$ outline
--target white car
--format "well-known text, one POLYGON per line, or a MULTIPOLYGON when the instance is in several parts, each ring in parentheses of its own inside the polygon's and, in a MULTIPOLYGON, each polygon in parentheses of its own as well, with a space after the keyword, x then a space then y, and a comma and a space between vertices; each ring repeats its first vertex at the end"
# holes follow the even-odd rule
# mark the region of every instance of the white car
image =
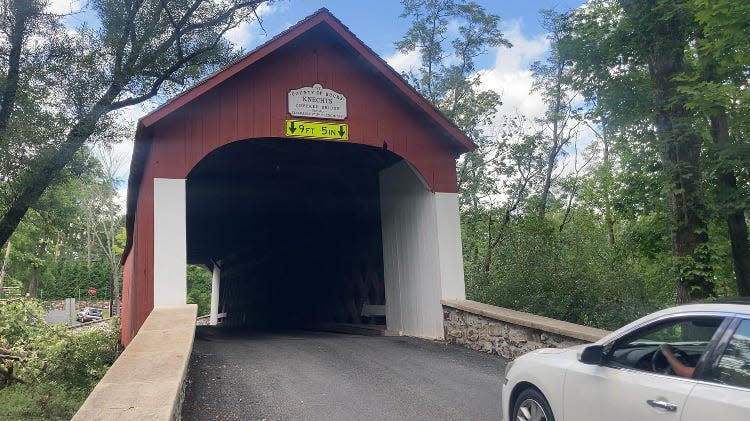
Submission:
POLYGON ((737 300, 732 302, 684 305, 660 311, 640 319, 610 334, 593 344, 563 349, 540 349, 522 356, 507 365, 502 395, 503 418, 509 421, 696 421, 750 421, 750 301, 737 300), (678 362, 670 363, 664 355, 671 350, 678 362), (689 368, 686 375, 677 376, 678 365, 689 368))

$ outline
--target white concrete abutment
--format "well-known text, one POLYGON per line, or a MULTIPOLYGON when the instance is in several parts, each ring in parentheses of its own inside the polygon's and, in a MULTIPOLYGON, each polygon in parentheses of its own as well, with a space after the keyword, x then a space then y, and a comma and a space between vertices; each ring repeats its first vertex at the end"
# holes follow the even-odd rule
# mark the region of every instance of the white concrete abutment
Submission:
POLYGON ((154 307, 185 305, 187 296, 186 272, 187 264, 187 253, 186 192, 184 179, 171 179, 155 178, 154 184, 154 307))
POLYGON ((406 161, 401 162, 380 172, 381 219, 386 297, 386 311, 387 331, 393 334, 435 338, 443 338, 443 320, 441 299, 464 299, 465 295, 457 193, 433 193, 406 161))

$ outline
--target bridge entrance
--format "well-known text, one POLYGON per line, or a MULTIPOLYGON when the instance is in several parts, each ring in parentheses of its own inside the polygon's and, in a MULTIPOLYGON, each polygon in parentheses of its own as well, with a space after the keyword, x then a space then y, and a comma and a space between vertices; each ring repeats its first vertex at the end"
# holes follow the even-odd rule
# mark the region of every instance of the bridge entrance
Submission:
POLYGON ((324 8, 252 52, 178 96, 139 121, 129 178, 123 276, 122 343, 127 346, 154 307, 185 305, 187 262, 205 265, 213 270, 212 320, 225 313, 227 323, 259 327, 296 326, 321 323, 360 323, 364 314, 374 315, 392 334, 443 338, 441 299, 465 299, 457 189, 456 158, 476 147, 470 139, 415 91, 401 77, 324 8))
POLYGON ((221 269, 219 311, 226 314, 225 324, 263 328, 276 327, 307 327, 330 323, 385 323, 385 316, 374 316, 372 309, 384 309, 385 299, 379 183, 379 172, 402 159, 387 150, 368 146, 307 140, 275 139, 256 139, 232 143, 210 153, 195 166, 186 179, 187 262, 212 267, 217 264, 221 269))

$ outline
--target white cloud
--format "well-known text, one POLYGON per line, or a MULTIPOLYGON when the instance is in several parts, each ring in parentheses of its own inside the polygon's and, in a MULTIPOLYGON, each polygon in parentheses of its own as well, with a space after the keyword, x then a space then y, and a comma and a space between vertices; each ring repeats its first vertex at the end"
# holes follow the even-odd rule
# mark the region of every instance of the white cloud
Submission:
MULTIPOLYGON (((243 48, 247 50, 257 43, 257 39, 258 35, 261 30, 258 24, 255 20, 242 22, 236 27, 229 30, 223 36, 234 45, 235 49, 243 48)), ((267 3, 263 3, 257 8, 256 13, 261 19, 266 16, 279 10, 279 3, 275 3, 271 4, 267 3)))
POLYGON ((109 151, 102 151, 98 145, 94 148, 96 153, 108 155, 108 159, 112 159, 115 169, 115 178, 117 182, 116 188, 117 192, 116 202, 119 206, 122 213, 126 211, 127 187, 128 179, 134 144, 134 139, 135 129, 137 125, 138 119, 146 115, 155 108, 156 103, 152 102, 147 102, 124 108, 117 111, 115 117, 123 126, 132 128, 132 132, 124 134, 122 139, 115 143, 111 144, 109 151))
POLYGON ((483 89, 490 89, 499 93, 502 97, 503 105, 500 110, 500 115, 507 115, 517 112, 531 118, 543 115, 545 107, 540 94, 530 92, 534 78, 528 67, 535 61, 543 59, 549 47, 549 42, 544 34, 529 38, 522 34, 520 22, 515 20, 505 30, 506 38, 513 44, 512 48, 498 47, 494 68, 482 72, 481 80, 483 89))
POLYGON ((254 35, 253 30, 255 23, 253 22, 241 22, 238 26, 227 31, 224 35, 225 38, 233 44, 236 49, 245 48, 253 39, 254 35))
MULTIPOLYGON (((499 110, 496 121, 500 121, 506 116, 513 116, 519 113, 530 120, 544 116, 546 108, 540 92, 530 92, 534 79, 529 66, 536 61, 544 60, 549 48, 549 41, 546 34, 541 34, 534 37, 526 37, 521 31, 520 21, 514 21, 504 29, 507 38, 513 44, 512 48, 498 48, 495 63, 492 69, 482 71, 481 77, 482 89, 490 89, 498 92, 501 96, 503 103, 499 110)), ((580 125, 572 134, 575 140, 564 149, 565 156, 561 157, 556 170, 556 175, 569 175, 575 171, 576 166, 581 167, 587 161, 583 156, 585 149, 593 144, 595 136, 586 125, 580 125), (576 157, 576 146, 579 151, 576 157)), ((576 98, 573 105, 577 106, 582 105, 582 99, 573 92, 568 93, 576 98)))
POLYGON ((385 58, 385 61, 399 73, 405 72, 409 72, 418 68, 420 61, 420 56, 419 52, 415 50, 408 53, 404 53, 397 51, 393 54, 385 58))
POLYGON ((47 6, 47 11, 51 13, 60 15, 73 13, 80 12, 83 8, 84 0, 50 0, 47 6))

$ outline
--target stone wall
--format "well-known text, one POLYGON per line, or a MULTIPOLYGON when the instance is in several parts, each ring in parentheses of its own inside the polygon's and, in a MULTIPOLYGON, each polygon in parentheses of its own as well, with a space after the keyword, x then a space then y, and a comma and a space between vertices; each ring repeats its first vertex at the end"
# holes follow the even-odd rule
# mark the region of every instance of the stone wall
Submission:
MULTIPOLYGON (((109 300, 76 300, 76 309, 81 309, 85 307, 97 307, 105 310, 109 310, 109 300)), ((42 306, 47 310, 63 310, 65 307, 65 300, 50 300, 42 302, 42 306)))
POLYGON ((443 301, 445 340, 450 343, 457 344, 476 350, 499 355, 504 358, 510 360, 530 351, 541 348, 562 348, 596 341, 610 332, 561 321, 466 300, 443 301))

